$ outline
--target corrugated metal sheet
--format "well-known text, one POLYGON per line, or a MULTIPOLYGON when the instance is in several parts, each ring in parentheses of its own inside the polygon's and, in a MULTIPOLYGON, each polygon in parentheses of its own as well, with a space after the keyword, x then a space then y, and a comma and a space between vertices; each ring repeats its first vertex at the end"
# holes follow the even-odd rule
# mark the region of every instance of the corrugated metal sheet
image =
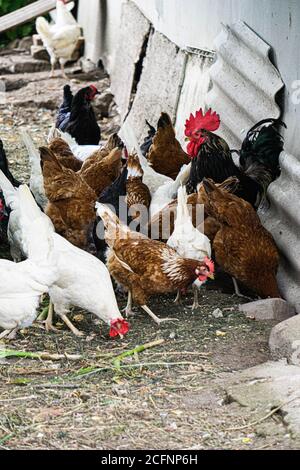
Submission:
POLYGON ((276 118, 280 116, 280 109, 275 101, 276 95, 284 85, 279 73, 269 59, 270 47, 243 22, 239 22, 230 27, 223 25, 222 30, 215 42, 217 54, 217 60, 210 70, 210 75, 213 85, 211 90, 208 94, 206 100, 207 105, 217 110, 221 117, 222 124, 220 132, 232 147, 236 147, 240 144, 242 139, 241 130, 247 130, 255 123, 267 117, 272 117, 276 118))
POLYGON ((300 198, 300 161, 295 157, 284 152, 280 156, 282 172, 280 178, 270 185, 268 195, 271 205, 269 210, 260 214, 263 222, 266 228, 271 231, 282 254, 281 264, 278 277, 281 291, 285 298, 296 307, 296 309, 300 314, 300 259, 299 255, 300 251, 300 214, 298 202, 300 198))

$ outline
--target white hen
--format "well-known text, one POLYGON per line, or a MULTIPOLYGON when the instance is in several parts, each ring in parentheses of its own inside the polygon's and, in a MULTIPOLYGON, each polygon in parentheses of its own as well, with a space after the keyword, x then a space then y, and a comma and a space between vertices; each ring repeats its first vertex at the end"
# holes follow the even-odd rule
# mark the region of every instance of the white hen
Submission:
POLYGON ((76 140, 69 134, 56 129, 56 133, 68 144, 72 152, 76 158, 83 162, 88 158, 95 152, 99 150, 100 150, 101 146, 99 145, 81 145, 77 144, 76 140))
MULTIPOLYGON (((94 314, 103 321, 110 326, 110 335, 113 336, 126 334, 129 328, 127 323, 123 318, 118 307, 110 275, 105 265, 98 259, 84 251, 74 246, 58 234, 54 234, 54 251, 56 255, 59 275, 57 281, 53 284, 49 290, 49 295, 55 311, 69 327, 75 335, 80 336, 81 334, 71 323, 66 316, 72 306, 81 308, 94 314)), ((46 324, 46 329, 54 329, 52 323, 53 310, 50 307, 48 318, 46 324)))
POLYGON ((59 61, 64 78, 68 78, 65 73, 64 66, 71 59, 77 44, 78 39, 81 35, 81 29, 72 14, 68 9, 63 0, 57 0, 56 9, 56 20, 54 24, 50 24, 44 17, 38 17, 36 21, 36 29, 42 40, 50 56, 51 64, 51 75, 53 78, 56 61, 59 61))
MULTIPOLYGON (((202 233, 196 228, 193 225, 189 212, 187 202, 187 195, 185 187, 179 187, 178 192, 177 215, 173 232, 167 243, 171 247, 177 251, 184 258, 196 259, 202 261, 207 257, 210 261, 211 254, 211 246, 210 241, 207 236, 202 233)), ((194 284, 194 302, 192 309, 198 308, 198 289, 202 284, 198 279, 194 284)), ((212 264, 212 261, 207 262, 212 264)))
MULTIPOLYGON (((20 191, 14 187, 1 170, 0 172, 0 187, 3 193, 6 205, 11 210, 9 218, 7 233, 10 247, 11 256, 15 262, 20 262, 23 257, 28 258, 28 251, 26 233, 24 230, 24 226, 22 222, 20 198, 20 191)), ((50 232, 54 232, 54 228, 50 219, 41 211, 41 215, 44 219, 44 223, 48 224, 50 232)))
POLYGON ((0 260, 0 327, 6 330, 0 336, 4 338, 10 331, 30 326, 36 317, 41 295, 49 291, 49 287, 56 279, 57 275, 55 261, 55 257, 53 254, 53 230, 49 229, 49 225, 41 213, 32 196, 27 186, 22 186, 18 189, 20 206, 20 225, 22 229, 23 238, 26 242, 28 257, 26 261, 17 264, 6 260, 0 260))
POLYGON ((171 179, 170 181, 165 183, 156 190, 152 197, 150 208, 150 217, 152 217, 159 212, 173 200, 176 199, 177 192, 180 186, 186 184, 189 178, 191 169, 191 164, 187 165, 183 165, 175 181, 171 179))
POLYGON ((41 165, 40 153, 29 134, 25 129, 21 129, 20 134, 28 153, 30 165, 30 188, 33 194, 38 205, 44 209, 48 202, 47 198, 45 194, 43 174, 42 172, 41 165))

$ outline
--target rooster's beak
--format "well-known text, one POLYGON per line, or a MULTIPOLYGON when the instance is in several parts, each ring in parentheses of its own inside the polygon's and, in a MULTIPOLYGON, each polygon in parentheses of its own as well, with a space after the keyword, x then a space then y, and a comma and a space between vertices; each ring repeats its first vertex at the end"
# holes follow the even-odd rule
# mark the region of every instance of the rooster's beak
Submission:
POLYGON ((215 278, 215 277, 213 273, 209 273, 207 276, 209 279, 214 280, 215 278))

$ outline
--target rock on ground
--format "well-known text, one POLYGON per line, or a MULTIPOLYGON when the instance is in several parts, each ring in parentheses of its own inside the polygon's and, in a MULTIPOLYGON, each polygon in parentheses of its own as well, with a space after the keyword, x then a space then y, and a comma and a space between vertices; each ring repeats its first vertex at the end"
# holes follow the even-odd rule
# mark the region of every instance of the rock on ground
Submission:
POLYGON ((297 315, 277 325, 272 329, 269 341, 269 345, 273 359, 288 358, 289 363, 300 366, 300 316, 297 315))
POLYGON ((256 320, 275 320, 282 321, 287 319, 295 315, 295 311, 293 307, 285 301, 281 299, 266 299, 248 303, 239 306, 239 310, 243 313, 248 317, 254 318, 256 320))
POLYGON ((241 406, 248 407, 254 410, 258 410, 262 419, 271 411, 278 407, 278 414, 296 439, 300 438, 300 367, 289 365, 284 360, 277 362, 268 362, 241 372, 235 373, 229 384, 225 387, 229 400, 238 402, 241 406))

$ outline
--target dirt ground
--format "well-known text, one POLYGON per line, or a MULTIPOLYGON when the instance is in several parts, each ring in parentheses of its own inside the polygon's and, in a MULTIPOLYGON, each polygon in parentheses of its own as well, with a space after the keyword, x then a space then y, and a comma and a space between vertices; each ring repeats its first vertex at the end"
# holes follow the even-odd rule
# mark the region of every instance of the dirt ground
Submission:
MULTIPOLYGON (((182 307, 175 305, 173 295, 151 300, 150 307, 161 317, 172 316, 179 320, 163 324, 160 329, 143 313, 137 310, 136 316, 131 319, 131 331, 124 339, 109 340, 107 327, 86 312, 73 311, 71 317, 75 325, 86 334, 83 338, 77 339, 58 322, 59 333, 46 333, 42 322, 36 322, 30 329, 20 332, 15 341, 0 343, 0 352, 4 349, 47 353, 50 357, 42 359, 9 358, 0 360, 0 449, 235 449, 287 449, 300 448, 289 433, 279 412, 264 420, 269 410, 249 410, 232 401, 224 392, 223 385, 236 371, 260 364, 269 359, 268 338, 273 322, 254 322, 238 312, 239 299, 214 283, 202 291, 201 308, 193 313, 188 307, 192 302, 191 294, 184 298, 182 307), (136 347, 156 341, 157 346, 116 361, 119 355, 136 347), (213 313, 218 307, 224 316, 216 319, 213 313)), ((58 78, 49 81, 47 71, 14 75, 2 71, 4 79, 11 87, 0 107, 0 135, 4 142, 14 175, 22 181, 27 181, 29 175, 28 160, 18 134, 21 125, 28 129, 37 144, 42 144, 52 124, 65 80, 58 78)), ((109 81, 103 72, 90 76, 78 73, 70 74, 72 86, 80 87, 93 81, 107 98, 109 81)), ((107 117, 100 119, 104 139, 119 126, 115 107, 112 102, 107 108, 107 117)), ((1 247, 1 256, 8 256, 7 247, 1 247)), ((125 306, 125 298, 117 297, 121 308, 125 306)), ((225 290, 231 292, 230 281, 225 290)))

